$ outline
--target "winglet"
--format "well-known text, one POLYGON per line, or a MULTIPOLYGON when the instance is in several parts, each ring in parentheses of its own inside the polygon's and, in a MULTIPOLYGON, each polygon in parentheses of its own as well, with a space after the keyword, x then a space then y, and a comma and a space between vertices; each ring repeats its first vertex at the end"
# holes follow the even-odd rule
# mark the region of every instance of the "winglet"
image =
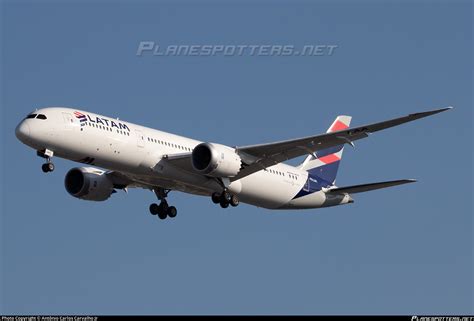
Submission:
POLYGON ((447 107, 438 109, 429 111, 415 113, 410 115, 411 116, 420 115, 418 116, 424 117, 436 114, 449 110, 453 109, 455 107, 449 106, 447 107))

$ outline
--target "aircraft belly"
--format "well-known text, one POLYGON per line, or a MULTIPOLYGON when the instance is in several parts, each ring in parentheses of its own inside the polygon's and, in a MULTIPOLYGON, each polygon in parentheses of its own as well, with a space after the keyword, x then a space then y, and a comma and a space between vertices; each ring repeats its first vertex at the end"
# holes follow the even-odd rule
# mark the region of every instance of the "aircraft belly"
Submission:
POLYGON ((318 191, 292 200, 286 204, 280 207, 280 209, 306 209, 327 207, 345 204, 352 202, 352 198, 347 194, 334 194, 326 193, 322 191, 318 191))

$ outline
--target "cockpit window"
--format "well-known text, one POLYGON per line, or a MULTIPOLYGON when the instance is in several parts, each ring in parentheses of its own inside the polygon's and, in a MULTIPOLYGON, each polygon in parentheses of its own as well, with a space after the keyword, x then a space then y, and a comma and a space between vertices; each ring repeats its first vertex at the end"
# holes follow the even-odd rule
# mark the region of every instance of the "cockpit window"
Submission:
POLYGON ((37 119, 45 120, 48 118, 43 114, 30 114, 28 115, 27 115, 25 119, 32 119, 36 118, 37 119))

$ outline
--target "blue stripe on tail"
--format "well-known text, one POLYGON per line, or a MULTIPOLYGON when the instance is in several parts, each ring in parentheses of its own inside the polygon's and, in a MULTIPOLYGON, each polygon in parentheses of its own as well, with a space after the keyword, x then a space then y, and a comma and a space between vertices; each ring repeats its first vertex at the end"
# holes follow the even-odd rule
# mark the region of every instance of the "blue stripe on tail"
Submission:
POLYGON ((328 182, 323 179, 309 173, 308 176, 307 180, 305 184, 299 192, 292 198, 294 199, 319 191, 323 188, 327 188, 333 185, 329 182, 328 182))
POLYGON ((307 170, 309 174, 310 174, 332 184, 334 183, 336 178, 338 169, 339 167, 340 161, 337 161, 332 163, 313 168, 307 170))

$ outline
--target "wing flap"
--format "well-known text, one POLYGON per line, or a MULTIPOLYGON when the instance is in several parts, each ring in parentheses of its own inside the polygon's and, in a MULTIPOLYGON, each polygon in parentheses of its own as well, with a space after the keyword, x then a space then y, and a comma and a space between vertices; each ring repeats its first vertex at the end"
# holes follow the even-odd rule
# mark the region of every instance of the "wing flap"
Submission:
POLYGON ((404 179, 402 180, 398 180, 381 182, 364 184, 331 189, 326 193, 335 193, 340 194, 345 193, 352 194, 366 192, 374 190, 410 183, 417 182, 413 179, 404 179))

